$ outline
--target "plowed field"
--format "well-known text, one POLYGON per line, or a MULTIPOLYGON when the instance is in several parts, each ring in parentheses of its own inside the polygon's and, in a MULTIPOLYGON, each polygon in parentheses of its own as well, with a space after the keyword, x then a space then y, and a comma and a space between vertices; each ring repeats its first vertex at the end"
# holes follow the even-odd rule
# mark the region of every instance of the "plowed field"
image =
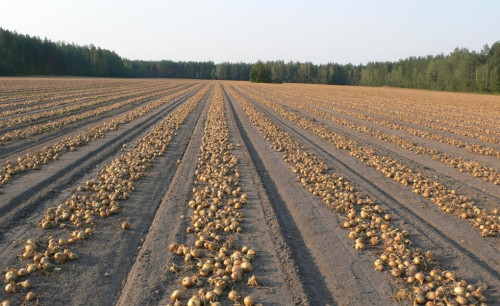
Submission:
POLYGON ((80 78, 0 78, 0 265, 4 289, 0 293, 2 305, 32 304, 53 305, 234 305, 405 305, 420 304, 435 305, 500 304, 500 97, 399 89, 289 84, 272 85, 222 81, 94 79, 80 78))

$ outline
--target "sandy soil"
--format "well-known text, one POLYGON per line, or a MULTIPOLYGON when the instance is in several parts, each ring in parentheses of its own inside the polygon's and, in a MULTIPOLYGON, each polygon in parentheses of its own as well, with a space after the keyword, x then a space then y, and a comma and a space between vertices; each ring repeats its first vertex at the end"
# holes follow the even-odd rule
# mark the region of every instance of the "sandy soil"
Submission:
MULTIPOLYGON (((130 150, 164 118, 175 112, 206 85, 211 87, 177 131, 163 154, 155 159, 144 176, 137 180, 129 199, 120 201, 120 213, 104 219, 96 216, 93 227, 97 230, 89 238, 71 247, 80 259, 63 263, 48 271, 37 271, 19 280, 29 279, 37 296, 36 301, 24 302, 25 288, 12 295, 0 290, 0 301, 7 300, 12 304, 69 305, 167 305, 173 290, 182 288, 179 283, 188 272, 172 273, 168 270, 172 262, 182 264, 168 248, 172 242, 192 243, 194 238, 185 231, 191 211, 187 205, 190 199, 204 127, 215 88, 208 80, 192 83, 190 92, 129 123, 41 168, 16 177, 3 187, 0 196, 0 267, 3 271, 24 266, 29 260, 19 259, 28 238, 44 243, 60 229, 43 230, 39 225, 48 208, 56 206, 71 197, 76 187, 97 175, 100 170, 123 153, 130 150), (131 223, 130 230, 122 230, 119 225, 125 220, 131 223)), ((358 252, 340 224, 345 220, 301 186, 280 153, 273 150, 245 113, 239 100, 229 92, 229 88, 247 87, 263 96, 266 92, 246 83, 223 82, 225 111, 231 141, 241 174, 240 184, 248 194, 248 204, 241 210, 245 217, 243 232, 236 235, 236 244, 251 245, 259 254, 251 264, 262 288, 257 289, 238 284, 234 285, 242 295, 251 294, 259 303, 273 305, 398 305, 391 295, 401 286, 388 274, 375 271, 373 262, 378 256, 377 249, 358 252)), ((307 130, 287 120, 258 101, 251 101, 281 129, 327 163, 332 171, 346 178, 359 190, 373 198, 395 217, 393 222, 399 227, 408 230, 416 247, 433 251, 440 266, 454 271, 459 278, 471 283, 485 283, 489 289, 484 292, 490 305, 498 304, 500 300, 500 241, 498 237, 483 238, 465 221, 443 213, 435 205, 356 159, 307 130)), ((378 152, 401 160, 445 185, 469 196, 485 208, 500 208, 499 186, 484 183, 432 160, 338 125, 302 110, 289 108, 357 141, 374 147, 378 152)), ((0 148, 0 163, 57 141, 63 137, 75 134, 125 111, 121 110, 107 116, 96 118, 81 125, 72 126, 38 140, 25 140, 0 148)), ((462 149, 437 143, 438 148, 456 154, 473 155, 462 149)), ((227 298, 220 298, 221 305, 233 305, 227 298)), ((484 157, 482 161, 495 165, 494 158, 484 157)), ((431 140, 414 139, 426 145, 433 145, 431 140)), ((275 100, 282 106, 287 102, 275 100)), ((165 86, 172 85, 165 79, 165 86)))

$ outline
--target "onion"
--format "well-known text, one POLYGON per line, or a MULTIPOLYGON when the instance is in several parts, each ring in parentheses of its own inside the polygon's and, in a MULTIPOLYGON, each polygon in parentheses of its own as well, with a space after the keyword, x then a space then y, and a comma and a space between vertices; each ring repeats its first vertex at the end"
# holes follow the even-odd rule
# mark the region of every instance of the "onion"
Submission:
POLYGON ((356 250, 365 250, 366 247, 364 243, 360 242, 356 242, 355 247, 356 250))
POLYGON ((464 295, 465 291, 465 289, 461 286, 460 285, 455 287, 454 286, 454 290, 455 294, 460 295, 464 295))
POLYGON ((27 268, 27 272, 31 274, 32 273, 38 270, 37 265, 38 264, 28 264, 26 270, 27 268))
POLYGON ((394 268, 391 270, 391 274, 392 276, 397 278, 401 276, 401 272, 398 268, 394 268))
POLYGON ((247 306, 251 306, 255 305, 255 302, 252 296, 250 295, 249 295, 244 298, 244 305, 247 306))
POLYGON ((25 252, 22 254, 22 258, 25 259, 29 259, 33 257, 33 253, 31 252, 25 252))
POLYGON ((40 261, 40 264, 43 269, 47 270, 51 268, 52 268, 52 263, 50 261, 49 257, 45 256, 47 257, 43 257, 40 261))
POLYGON ((417 280, 422 284, 425 280, 425 275, 423 273, 419 272, 415 274, 414 277, 417 280))
POLYGON ((27 243, 25 246, 25 251, 28 252, 33 252, 37 250, 38 249, 36 245, 31 243, 27 243))
POLYGON ((193 256, 195 258, 200 258, 202 254, 201 250, 197 249, 191 249, 190 253, 192 257, 193 256))
POLYGON ((129 221, 125 221, 121 223, 121 228, 124 230, 129 230, 131 225, 129 221))
POLYGON ((172 252, 176 252, 179 246, 177 242, 176 244, 175 242, 169 245, 169 250, 172 252))
POLYGON ((28 292, 25 297, 25 301, 33 301, 37 299, 37 295, 33 292, 28 292))
POLYGON ((62 252, 57 252, 54 256, 54 261, 55 259, 56 263, 61 264, 65 262, 67 258, 65 254, 62 252))
POLYGON ((5 275, 5 280, 8 282, 17 280, 19 275, 18 274, 17 270, 13 269, 8 271, 7 271, 5 275))
POLYGON ((455 300, 456 300, 459 305, 469 305, 469 303, 467 299, 463 296, 459 295, 460 296, 457 296, 455 300))
POLYGON ((248 272, 252 271, 252 266, 250 262, 246 261, 244 261, 241 265, 241 267, 244 272, 248 272))
POLYGON ((426 298, 429 300, 435 300, 437 298, 437 294, 433 291, 429 291, 426 295, 426 298))
POLYGON ((173 301, 177 301, 181 299, 182 297, 182 292, 179 290, 174 290, 171 295, 171 300, 173 301))
POLYGON ((193 295, 190 299, 187 304, 187 306, 201 306, 201 302, 198 296, 197 295, 193 295))
POLYGON ((421 264, 421 259, 420 257, 416 257, 413 259, 413 263, 418 266, 421 264))
POLYGON ((217 296, 221 296, 221 295, 223 291, 220 287, 215 287, 213 290, 213 291, 217 296))
POLYGON ((19 285, 25 289, 30 289, 32 286, 32 284, 30 280, 26 280, 24 281, 19 283, 19 285))
POLYGON ((455 278, 454 273, 450 271, 446 271, 444 275, 447 279, 451 280, 455 280, 455 278))
POLYGON ((240 297, 237 292, 238 291, 233 290, 231 291, 230 291, 228 295, 228 299, 236 303, 238 303, 238 301, 240 298, 240 297))
POLYGON ((205 298, 208 300, 213 302, 218 300, 218 297, 216 293, 212 290, 208 291, 205 295, 205 298))
POLYGON ((6 300, 5 300, 1 302, 0 305, 1 306, 11 306, 10 301, 6 300))
POLYGON ((415 301, 415 303, 420 305, 425 304, 426 300, 426 298, 421 294, 417 294, 414 301, 415 301))
POLYGON ((241 281, 242 279, 242 275, 241 271, 236 271, 231 274, 231 278, 237 282, 241 281))
POLYGON ((9 294, 11 294, 17 292, 18 288, 16 284, 12 283, 10 283, 5 286, 5 292, 9 294))
POLYGON ((71 251, 68 255, 68 258, 71 260, 75 260, 79 259, 78 255, 76 253, 72 252, 71 251))
POLYGON ((52 227, 53 225, 51 221, 44 221, 41 225, 42 228, 44 229, 48 229, 52 227))
POLYGON ((182 281, 182 285, 186 288, 190 288, 193 284, 194 283, 192 278, 190 277, 185 277, 182 281))

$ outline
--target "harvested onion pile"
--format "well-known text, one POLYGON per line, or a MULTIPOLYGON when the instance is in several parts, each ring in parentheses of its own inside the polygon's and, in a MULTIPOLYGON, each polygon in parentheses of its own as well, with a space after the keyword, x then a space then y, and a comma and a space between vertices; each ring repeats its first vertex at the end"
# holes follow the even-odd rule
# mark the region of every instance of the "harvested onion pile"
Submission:
MULTIPOLYGON (((205 126, 194 183, 192 199, 187 204, 192 211, 186 232, 195 236, 195 242, 190 245, 175 243, 170 244, 170 250, 182 258, 183 271, 190 271, 185 273, 181 283, 183 287, 191 291, 187 305, 199 305, 211 303, 215 303, 224 297, 235 303, 244 303, 244 305, 255 305, 252 296, 242 298, 235 290, 229 291, 229 288, 234 288, 253 270, 251 262, 256 257, 256 252, 247 246, 240 247, 236 245, 237 234, 243 231, 242 224, 244 216, 240 209, 247 203, 247 195, 239 184, 239 177, 238 160, 232 153, 233 145, 229 139, 229 132, 224 112, 224 101, 219 83, 216 88, 205 126)), ((175 305, 181 304, 185 290, 175 290, 170 296, 175 305)), ((171 271, 176 274, 179 270, 179 266, 172 262, 171 271)), ((254 277, 249 280, 249 285, 258 285, 254 277)))

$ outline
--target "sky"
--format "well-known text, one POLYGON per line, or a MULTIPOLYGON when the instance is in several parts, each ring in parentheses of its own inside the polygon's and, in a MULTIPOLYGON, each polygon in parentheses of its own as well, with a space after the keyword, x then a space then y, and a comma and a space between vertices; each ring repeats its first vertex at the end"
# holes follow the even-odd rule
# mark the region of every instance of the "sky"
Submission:
POLYGON ((252 63, 261 60, 307 61, 319 64, 333 62, 343 64, 365 64, 371 61, 396 61, 412 56, 448 54, 458 47, 480 52, 484 45, 500 41, 500 0, 432 0, 381 0, 345 1, 245 0, 135 0, 0 0, 0 27, 23 34, 81 45, 92 45, 110 50, 127 59, 154 60, 236 62, 252 63))

